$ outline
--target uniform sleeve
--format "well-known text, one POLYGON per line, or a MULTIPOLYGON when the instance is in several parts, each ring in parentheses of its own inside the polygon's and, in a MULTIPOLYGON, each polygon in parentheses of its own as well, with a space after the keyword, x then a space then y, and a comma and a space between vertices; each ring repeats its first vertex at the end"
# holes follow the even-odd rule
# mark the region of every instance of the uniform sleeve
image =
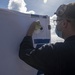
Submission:
POLYGON ((33 46, 32 37, 28 36, 26 36, 23 40, 21 44, 20 45, 19 55, 20 59, 21 59, 28 64, 37 69, 44 70, 45 70, 48 65, 51 64, 51 65, 54 64, 54 58, 53 51, 54 47, 51 43, 51 45, 47 44, 49 45, 43 45, 42 47, 38 48, 34 48, 33 46))

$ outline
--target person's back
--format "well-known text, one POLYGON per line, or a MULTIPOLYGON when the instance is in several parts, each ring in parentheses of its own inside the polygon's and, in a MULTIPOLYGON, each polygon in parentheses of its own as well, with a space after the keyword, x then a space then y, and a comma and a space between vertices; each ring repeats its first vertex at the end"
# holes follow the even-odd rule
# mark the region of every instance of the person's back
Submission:
POLYGON ((68 38, 63 42, 65 43, 57 43, 55 46, 55 50, 57 51, 54 53, 58 55, 56 55, 57 57, 56 58, 58 62, 57 63, 58 65, 56 68, 56 71, 58 66, 58 70, 57 72, 59 73, 55 74, 55 75, 59 74, 57 75, 71 75, 75 74, 75 36, 72 36, 68 38))

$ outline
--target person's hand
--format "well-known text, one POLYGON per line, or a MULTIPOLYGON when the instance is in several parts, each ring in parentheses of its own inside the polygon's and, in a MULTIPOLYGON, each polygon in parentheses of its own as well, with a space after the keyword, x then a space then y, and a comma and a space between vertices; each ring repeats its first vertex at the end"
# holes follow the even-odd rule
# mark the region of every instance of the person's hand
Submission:
POLYGON ((36 27, 40 25, 40 22, 38 21, 36 22, 35 20, 30 26, 27 32, 26 36, 32 36, 34 31, 38 28, 36 27))

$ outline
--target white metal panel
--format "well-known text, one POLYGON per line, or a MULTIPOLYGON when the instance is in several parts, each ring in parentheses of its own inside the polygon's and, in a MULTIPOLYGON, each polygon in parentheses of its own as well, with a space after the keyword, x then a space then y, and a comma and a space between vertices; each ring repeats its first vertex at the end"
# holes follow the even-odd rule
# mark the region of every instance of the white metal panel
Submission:
POLYGON ((4 9, 0 9, 0 75, 36 75, 37 71, 37 70, 26 64, 26 63, 19 59, 18 53, 19 51, 19 46, 27 31, 27 30, 32 22, 39 19, 41 23, 41 24, 43 27, 43 31, 42 31, 38 34, 34 33, 33 38, 33 42, 35 37, 35 39, 37 38, 38 40, 38 38, 42 39, 40 38, 45 38, 49 39, 50 37, 50 32, 47 28, 47 27, 49 23, 49 19, 48 15, 47 18, 42 18, 44 17, 40 15, 40 17, 37 17, 30 14, 26 14, 15 11, 4 9))

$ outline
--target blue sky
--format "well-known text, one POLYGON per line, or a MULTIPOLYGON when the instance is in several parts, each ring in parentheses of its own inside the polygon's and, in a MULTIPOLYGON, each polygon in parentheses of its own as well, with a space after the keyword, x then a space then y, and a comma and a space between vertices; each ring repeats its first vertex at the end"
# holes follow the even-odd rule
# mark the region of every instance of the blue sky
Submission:
MULTIPOLYGON (((63 4, 64 3, 75 2, 75 0, 5 0, 0 0, 0 8, 8 8, 9 2, 10 1, 11 5, 12 3, 12 1, 18 2, 21 1, 20 5, 23 3, 21 2, 25 2, 26 5, 25 6, 27 9, 27 11, 31 11, 31 10, 35 12, 35 14, 47 15, 52 16, 54 12, 55 12, 59 5, 63 4)), ((12 6, 15 5, 14 3, 12 6)), ((16 10, 16 9, 15 8, 15 10, 16 10)))
MULTIPOLYGON (((75 0, 0 0, 0 8, 10 9, 18 11, 25 13, 35 14, 42 15, 47 15, 51 17, 51 18, 55 17, 53 15, 56 10, 59 6, 59 5, 64 4, 70 3, 71 2, 75 2, 75 0)), ((55 34, 55 28, 53 24, 51 22, 51 28, 52 26, 51 33, 52 37, 54 40, 53 39, 54 43, 56 39, 56 41, 60 41, 63 39, 59 39, 55 34)))

